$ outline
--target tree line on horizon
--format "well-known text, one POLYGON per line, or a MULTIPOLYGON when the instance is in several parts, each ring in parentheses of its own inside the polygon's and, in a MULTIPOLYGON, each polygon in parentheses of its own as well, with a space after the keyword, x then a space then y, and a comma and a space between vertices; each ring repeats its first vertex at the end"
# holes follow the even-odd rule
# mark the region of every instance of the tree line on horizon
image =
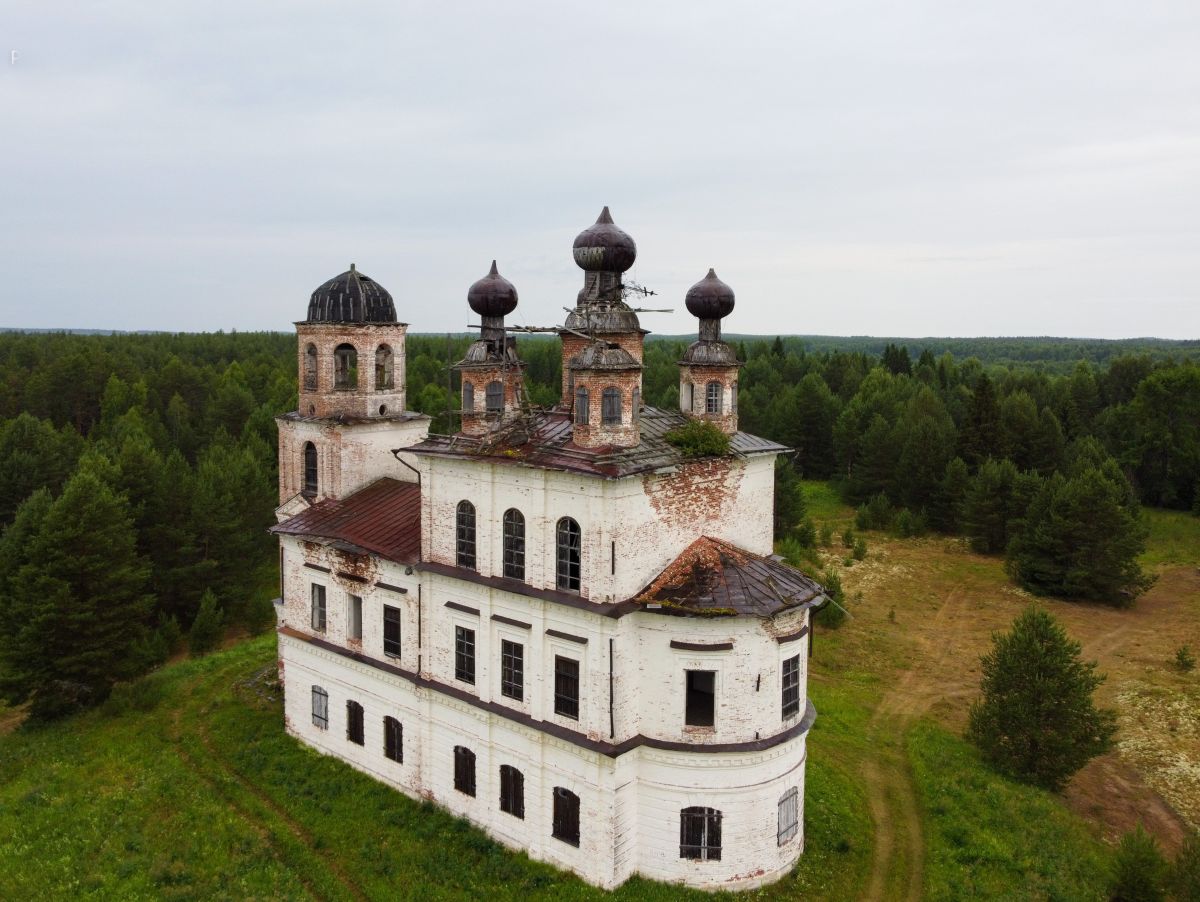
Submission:
MULTIPOLYGON (((198 633, 213 635, 213 622, 255 628, 269 623, 277 559, 268 529, 277 500, 276 414, 296 408, 296 336, 282 333, 130 334, 0 333, 0 694, 13 702, 42 698, 46 714, 103 698, 112 684, 163 661, 205 611, 198 633)), ((1144 532, 1139 505, 1196 508, 1200 453, 1200 367, 1152 349, 1111 359, 1104 367, 1082 360, 1067 374, 924 351, 914 361, 904 346, 888 345, 880 355, 840 350, 808 351, 801 342, 778 339, 739 340, 741 427, 797 449, 781 469, 777 497, 782 532, 803 529, 796 478, 833 479, 869 526, 964 533, 983 552, 1008 553, 1015 578, 1040 591, 1121 601, 1145 584, 1134 560, 1144 532), (1103 569, 1070 553, 1081 547, 1115 561, 1103 569)), ((406 348, 408 407, 432 416, 434 432, 453 428, 459 385, 447 365, 461 358, 470 337, 409 335, 406 348)), ((646 345, 643 398, 655 406, 677 409, 680 340, 651 340, 646 345)), ((531 401, 549 406, 558 400, 562 359, 557 340, 531 338, 519 342, 531 401)))

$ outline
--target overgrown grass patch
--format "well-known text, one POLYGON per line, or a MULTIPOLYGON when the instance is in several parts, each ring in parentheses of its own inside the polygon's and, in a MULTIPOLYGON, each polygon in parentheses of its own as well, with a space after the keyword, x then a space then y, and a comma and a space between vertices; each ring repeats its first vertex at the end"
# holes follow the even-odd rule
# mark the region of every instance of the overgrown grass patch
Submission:
POLYGON ((1187 512, 1146 507, 1145 512, 1150 531, 1146 550, 1140 558, 1140 563, 1145 567, 1152 569, 1160 565, 1171 564, 1200 565, 1200 517, 1187 512))
POLYGON ((823 480, 802 480, 803 495, 807 506, 807 515, 817 523, 829 522, 841 525, 853 521, 856 510, 843 502, 833 483, 823 480))
POLYGON ((992 899, 1041 899, 1082 900, 1103 898, 1108 872, 1108 853, 1056 796, 1039 789, 1014 783, 990 771, 969 744, 929 722, 920 722, 909 732, 907 745, 923 813, 926 846, 925 895, 929 900, 992 899))

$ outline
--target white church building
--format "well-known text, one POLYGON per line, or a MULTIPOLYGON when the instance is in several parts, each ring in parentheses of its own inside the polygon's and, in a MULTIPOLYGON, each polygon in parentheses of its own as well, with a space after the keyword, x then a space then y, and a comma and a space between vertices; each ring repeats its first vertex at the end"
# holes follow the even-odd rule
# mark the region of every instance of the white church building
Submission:
POLYGON ((686 294, 700 331, 680 362, 680 411, 659 410, 641 403, 643 330, 623 282, 637 249, 606 210, 574 240, 574 259, 584 272, 584 285, 560 332, 563 360, 562 399, 552 408, 530 406, 518 346, 503 318, 517 308, 517 291, 494 267, 468 291, 468 304, 481 318, 480 335, 455 368, 461 380, 460 432, 429 435, 429 417, 406 411, 405 335, 389 292, 353 267, 315 290, 305 320, 299 323, 299 410, 279 417, 281 598, 278 607, 278 655, 288 733, 415 798, 428 799, 479 826, 499 841, 610 889, 635 874, 705 888, 749 888, 784 876, 802 853, 806 739, 816 714, 806 694, 811 612, 825 600, 820 586, 772 556, 774 463, 785 447, 737 430, 738 359, 721 337, 721 322, 734 308, 734 292, 711 272, 686 294), (709 421, 729 436, 727 453, 690 457, 666 436, 692 420, 709 421))

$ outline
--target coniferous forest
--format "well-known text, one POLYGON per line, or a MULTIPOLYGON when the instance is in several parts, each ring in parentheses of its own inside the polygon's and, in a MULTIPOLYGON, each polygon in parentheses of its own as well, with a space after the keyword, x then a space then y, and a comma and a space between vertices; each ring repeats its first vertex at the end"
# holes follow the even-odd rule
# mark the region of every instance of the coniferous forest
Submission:
MULTIPOLYGON (((113 684, 163 662, 193 630, 193 650, 211 646, 218 628, 261 629, 270 624, 276 579, 274 541, 268 533, 277 499, 274 415, 296 406, 296 346, 293 334, 87 334, 0 334, 0 696, 48 717, 102 700, 113 684)), ((1129 604, 1148 584, 1136 561, 1146 538, 1141 505, 1200 511, 1200 347, 1162 341, 1086 342, 1033 339, 922 340, 908 343, 869 339, 737 339, 743 369, 738 402, 741 428, 786 443, 797 452, 779 465, 776 534, 806 545, 816 542, 799 487, 800 478, 830 480, 857 509, 859 528, 963 535, 978 552, 1004 556, 1012 579, 1034 593, 1129 604)), ((434 431, 447 430, 458 390, 447 364, 461 358, 470 337, 413 335, 407 345, 408 407, 432 415, 434 431)), ((686 340, 665 338, 647 344, 643 396, 653 406, 677 407, 677 367, 686 340)), ((521 341, 532 402, 551 405, 559 396, 559 344, 533 337, 521 341)))

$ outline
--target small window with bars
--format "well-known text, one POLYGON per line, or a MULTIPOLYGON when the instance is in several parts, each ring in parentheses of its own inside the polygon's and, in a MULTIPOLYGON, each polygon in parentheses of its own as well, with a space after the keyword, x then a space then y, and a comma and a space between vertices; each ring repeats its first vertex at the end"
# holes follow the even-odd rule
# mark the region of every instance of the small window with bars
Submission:
POLYGON ((719 382, 713 381, 706 384, 706 413, 711 414, 719 414, 722 410, 722 387, 719 382))
POLYGON ((510 509, 505 512, 503 519, 503 576, 524 581, 525 575, 525 520, 522 513, 515 509, 510 509))
POLYGON ((455 746, 454 751, 454 788, 458 791, 472 797, 476 796, 476 777, 475 773, 476 757, 472 751, 462 746, 455 746))
POLYGON ((326 628, 326 586, 314 583, 311 587, 311 626, 314 631, 325 632, 326 628))
POLYGON ((501 640, 501 690, 503 696, 519 701, 523 701, 523 644, 508 640, 501 640))
POLYGON ((578 847, 580 843, 580 801, 578 796, 566 788, 560 787, 553 787, 553 798, 552 836, 566 843, 578 847))
POLYGON ((400 657, 402 652, 401 635, 401 609, 385 605, 383 609, 383 650, 385 655, 392 657, 400 657))
POLYGON ((715 809, 704 807, 689 807, 681 810, 680 817, 680 857, 685 859, 704 860, 721 860, 721 812, 715 809))
POLYGON ((311 690, 312 708, 312 723, 319 728, 324 729, 328 729, 328 693, 321 687, 313 685, 311 690))
POLYGON ((383 719, 384 747, 384 753, 386 758, 399 763, 403 763, 403 728, 401 723, 395 718, 388 716, 383 719))
POLYGON ((458 566, 472 569, 476 568, 476 512, 474 506, 469 501, 463 500, 457 505, 456 514, 456 562, 458 566))
POLYGON ((556 533, 557 552, 556 557, 556 583, 558 589, 570 591, 581 591, 581 530, 578 523, 570 517, 564 517, 558 521, 556 533))
POLYGON ((778 845, 783 846, 798 834, 799 807, 798 788, 794 787, 783 794, 778 803, 778 818, 777 839, 778 845))
POLYGON ((782 670, 782 716, 785 720, 795 716, 799 713, 800 703, 800 656, 796 655, 784 660, 782 670))
POLYGON ((556 714, 575 720, 579 719, 579 661, 562 656, 555 656, 554 710, 556 714))
POLYGON ((455 630, 455 678, 466 683, 475 684, 475 630, 456 625, 455 630))
POLYGON ((362 705, 355 701, 349 700, 346 707, 347 713, 347 741, 360 745, 364 745, 364 711, 362 705))
POLYGON ((500 807, 502 811, 510 814, 520 819, 524 819, 524 783, 523 774, 517 769, 509 765, 501 765, 500 770, 500 807))
POLYGON ((618 388, 611 386, 604 389, 602 393, 602 425, 618 425, 622 422, 621 401, 620 392, 618 388))

